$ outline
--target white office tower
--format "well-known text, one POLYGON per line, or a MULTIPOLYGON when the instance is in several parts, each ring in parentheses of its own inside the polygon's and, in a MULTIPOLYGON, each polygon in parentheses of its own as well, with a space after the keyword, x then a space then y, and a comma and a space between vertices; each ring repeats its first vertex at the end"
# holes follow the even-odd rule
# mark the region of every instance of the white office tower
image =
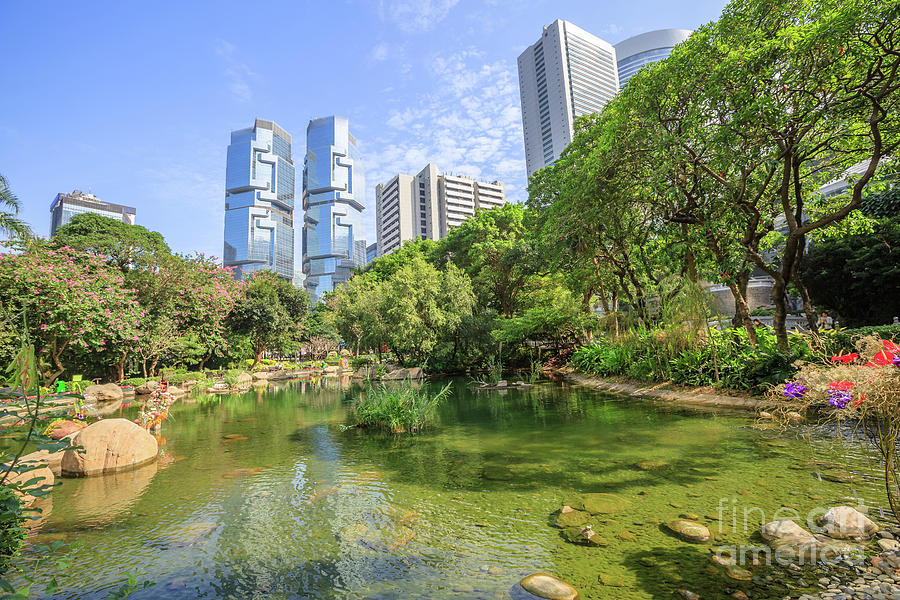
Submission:
POLYGON ((430 163, 415 176, 403 174, 394 175, 387 183, 376 185, 376 225, 378 237, 377 256, 383 256, 400 247, 404 242, 417 238, 438 240, 446 236, 450 229, 457 226, 474 215, 477 209, 491 209, 505 204, 505 188, 502 181, 483 182, 464 176, 441 174, 434 164, 430 163))
POLYGON ((518 58, 518 66, 527 168, 529 178, 537 170, 556 161, 573 138, 573 121, 579 116, 598 112, 618 92, 619 82, 615 48, 607 42, 566 21, 558 20, 544 28, 540 39, 524 51, 518 58))

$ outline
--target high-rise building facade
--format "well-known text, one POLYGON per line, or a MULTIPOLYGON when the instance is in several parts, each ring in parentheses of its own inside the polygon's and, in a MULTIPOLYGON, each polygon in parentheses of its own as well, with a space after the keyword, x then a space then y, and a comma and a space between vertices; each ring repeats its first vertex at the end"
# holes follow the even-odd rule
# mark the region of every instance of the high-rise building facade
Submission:
POLYGON ((324 292, 331 291, 350 277, 355 267, 365 265, 366 249, 363 219, 365 184, 360 152, 356 138, 350 133, 348 119, 336 116, 310 120, 307 130, 307 151, 304 163, 302 200, 304 212, 304 231, 302 251, 306 290, 316 302, 324 292))
POLYGON ((619 84, 622 89, 631 77, 644 66, 661 61, 668 57, 676 45, 684 41, 691 35, 692 31, 683 29, 662 29, 641 34, 622 41, 615 45, 618 69, 619 84))
POLYGON ((505 188, 503 182, 480 182, 468 177, 441 174, 434 164, 430 163, 415 176, 398 174, 385 183, 376 186, 376 227, 378 236, 377 249, 378 257, 389 253, 400 247, 404 242, 417 238, 436 240, 445 237, 451 228, 457 226, 474 215, 477 209, 489 209, 505 204, 505 188))
POLYGON ((71 194, 61 193, 57 194, 50 206, 51 217, 50 236, 52 237, 58 228, 70 222, 75 215, 85 213, 93 213, 119 220, 127 224, 135 224, 136 209, 132 207, 110 203, 102 201, 92 194, 86 194, 76 188, 71 194))
POLYGON ((255 270, 270 270, 288 281, 294 280, 294 208, 295 170, 292 159, 290 134, 272 121, 257 119, 252 127, 232 132, 227 153, 223 266, 234 268, 234 276, 239 280, 255 270))
POLYGON ((544 28, 541 38, 518 57, 518 66, 527 170, 529 178, 537 170, 555 162, 573 138, 573 122, 578 116, 598 112, 618 92, 619 84, 615 48, 607 42, 566 21, 558 20, 544 28))

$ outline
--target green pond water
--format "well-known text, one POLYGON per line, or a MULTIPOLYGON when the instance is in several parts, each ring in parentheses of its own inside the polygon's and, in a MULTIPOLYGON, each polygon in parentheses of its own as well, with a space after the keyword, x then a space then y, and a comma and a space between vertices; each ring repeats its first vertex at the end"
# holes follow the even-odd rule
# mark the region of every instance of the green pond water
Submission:
POLYGON ((522 576, 538 571, 554 574, 579 588, 582 598, 671 598, 676 589, 689 588, 709 598, 724 597, 727 590, 745 589, 754 598, 782 598, 788 590, 769 590, 757 582, 733 581, 710 565, 710 545, 690 545, 669 535, 661 524, 692 512, 714 532, 716 544, 747 545, 759 524, 787 506, 803 513, 855 494, 876 503, 881 497, 876 477, 859 457, 856 482, 842 483, 819 479, 837 454, 853 453, 824 435, 810 443, 795 433, 757 429, 747 413, 725 414, 659 406, 550 382, 523 390, 474 392, 466 381, 454 380, 454 394, 441 409, 439 426, 418 436, 398 436, 345 428, 356 389, 335 381, 293 382, 280 389, 178 402, 162 430, 160 463, 111 476, 62 480, 31 543, 45 543, 60 539, 78 544, 71 567, 63 576, 57 598, 107 598, 129 572, 157 584, 133 598, 508 598, 522 576), (594 548, 568 544, 550 523, 555 510, 589 492, 613 493, 627 506, 593 523, 610 545, 594 548))

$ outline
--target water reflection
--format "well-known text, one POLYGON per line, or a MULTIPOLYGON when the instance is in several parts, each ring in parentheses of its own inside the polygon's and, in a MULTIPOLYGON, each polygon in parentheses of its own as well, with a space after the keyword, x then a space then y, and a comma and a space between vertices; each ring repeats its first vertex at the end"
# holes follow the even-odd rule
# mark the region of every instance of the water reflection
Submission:
MULTIPOLYGON (((668 592, 660 581, 648 581, 641 552, 681 553, 678 577, 706 582, 708 558, 703 549, 687 549, 659 531, 658 522, 685 512, 714 516, 720 498, 734 498, 770 513, 785 503, 806 510, 817 503, 851 493, 850 486, 816 479, 814 469, 836 452, 823 439, 814 450, 801 440, 751 429, 744 418, 667 409, 553 384, 506 392, 473 392, 466 381, 456 381, 452 398, 441 410, 439 427, 413 437, 340 427, 349 423, 350 406, 358 388, 335 377, 288 382, 273 389, 257 388, 243 395, 202 397, 194 404, 178 403, 160 441, 165 463, 96 478, 66 481, 53 493, 53 509, 41 529, 43 536, 61 535, 83 544, 57 598, 105 598, 128 571, 159 583, 134 598, 288 598, 505 597, 513 582, 530 571, 551 571, 581 588, 585 598, 605 597, 596 586, 598 572, 614 573, 623 583, 615 598, 652 598, 668 592), (628 510, 603 525, 610 547, 595 555, 565 542, 548 523, 549 515, 572 496, 587 492, 614 493, 627 500, 628 510), (660 464, 658 469, 637 468, 641 460, 660 464)), ((862 496, 878 497, 877 475, 860 463, 861 479, 852 485, 862 496)), ((697 585, 707 598, 722 594, 717 581, 697 585)))

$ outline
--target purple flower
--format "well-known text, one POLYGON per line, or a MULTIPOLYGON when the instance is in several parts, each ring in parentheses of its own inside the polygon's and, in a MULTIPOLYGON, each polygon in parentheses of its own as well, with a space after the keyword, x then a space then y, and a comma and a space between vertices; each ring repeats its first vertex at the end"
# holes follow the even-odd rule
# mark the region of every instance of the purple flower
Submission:
POLYGON ((900 368, 900 355, 895 355, 892 361, 893 363, 896 367, 900 368))
POLYGON ((807 391, 806 387, 800 383, 787 383, 784 388, 783 395, 789 399, 798 400, 802 399, 807 391))
POLYGON ((842 409, 851 401, 852 397, 851 393, 849 391, 835 390, 828 390, 829 400, 828 402, 831 406, 842 409))

